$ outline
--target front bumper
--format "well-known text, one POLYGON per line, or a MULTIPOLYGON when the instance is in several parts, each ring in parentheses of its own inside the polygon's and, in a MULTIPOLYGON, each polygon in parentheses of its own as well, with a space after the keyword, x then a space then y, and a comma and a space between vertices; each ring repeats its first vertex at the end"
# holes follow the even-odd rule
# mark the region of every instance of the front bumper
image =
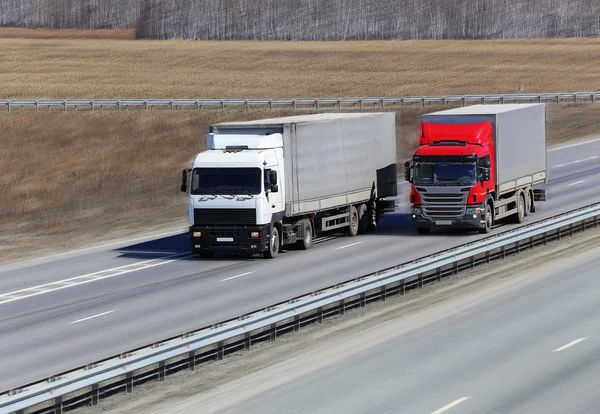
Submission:
POLYGON ((485 213, 481 212, 471 212, 459 217, 445 218, 439 218, 427 217, 420 213, 412 213, 412 222, 414 227, 419 228, 446 228, 481 229, 485 227, 485 213))
POLYGON ((270 225, 259 225, 255 226, 191 226, 189 229, 190 250, 195 253, 206 252, 263 252, 268 250, 268 238, 270 225), (253 232, 259 232, 261 237, 250 237, 253 232), (200 233, 199 237, 195 236, 194 233, 200 233))

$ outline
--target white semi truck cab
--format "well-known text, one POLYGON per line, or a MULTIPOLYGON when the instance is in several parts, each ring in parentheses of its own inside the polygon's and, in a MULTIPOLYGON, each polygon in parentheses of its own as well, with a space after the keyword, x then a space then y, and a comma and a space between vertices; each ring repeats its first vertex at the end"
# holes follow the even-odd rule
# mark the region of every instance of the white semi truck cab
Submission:
POLYGON ((397 195, 397 172, 395 158, 395 114, 381 114, 324 114, 213 125, 207 139, 207 150, 197 154, 191 169, 183 170, 181 190, 189 194, 190 249, 204 257, 211 257, 217 252, 263 253, 265 257, 274 258, 286 245, 309 250, 315 235, 325 231, 343 229, 351 236, 374 229, 386 210, 393 209, 395 201, 382 198, 397 195))

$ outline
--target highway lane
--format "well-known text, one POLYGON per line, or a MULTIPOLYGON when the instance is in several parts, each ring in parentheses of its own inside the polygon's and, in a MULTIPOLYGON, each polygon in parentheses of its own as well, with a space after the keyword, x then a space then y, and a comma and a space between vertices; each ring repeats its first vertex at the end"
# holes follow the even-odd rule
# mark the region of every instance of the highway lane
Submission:
POLYGON ((326 337, 321 344, 321 358, 313 348, 297 352, 275 364, 253 372, 231 383, 226 383, 212 391, 154 407, 181 414, 191 412, 190 408, 202 406, 205 412, 236 413, 284 412, 289 413, 366 413, 370 412, 437 413, 568 413, 597 412, 600 401, 598 382, 600 375, 600 311, 598 306, 600 247, 567 259, 541 264, 520 275, 508 275, 504 281, 496 280, 497 286, 482 295, 480 290, 450 299, 424 317, 417 312, 401 318, 388 318, 380 324, 364 326, 326 337), (520 278, 513 286, 507 279, 520 278))
MULTIPOLYGON (((0 364, 0 374, 12 373, 0 376, 0 389, 6 389, 194 329, 229 318, 373 271, 475 239, 481 236, 457 233, 435 234, 423 237, 415 234, 409 224, 408 207, 404 206, 395 214, 385 218, 378 233, 349 239, 342 237, 318 244, 309 252, 289 252, 273 261, 230 258, 210 261, 185 257, 185 238, 180 236, 104 250, 83 253, 53 261, 15 266, 0 270, 0 303, 14 297, 18 299, 0 305, 0 354, 4 356, 0 364), (37 286, 38 295, 24 299, 3 294, 37 286), (52 288, 61 288, 46 293, 38 285, 83 276, 83 278, 55 284, 52 288), (94 275, 88 276, 103 269, 119 269, 94 275), (181 257, 163 259, 183 252, 181 257)), ((547 186, 550 200, 540 204, 538 212, 529 218, 529 222, 600 200, 600 187, 595 185, 573 184, 584 179, 590 184, 600 180, 600 163, 593 154, 600 154, 600 141, 548 153, 551 183, 547 186)))

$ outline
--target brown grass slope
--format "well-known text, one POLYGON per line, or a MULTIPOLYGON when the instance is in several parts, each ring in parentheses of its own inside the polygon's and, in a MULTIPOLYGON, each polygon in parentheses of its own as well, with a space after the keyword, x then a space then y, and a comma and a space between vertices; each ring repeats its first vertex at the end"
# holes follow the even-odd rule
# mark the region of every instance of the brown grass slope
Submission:
POLYGON ((599 90, 600 86, 600 67, 596 64, 600 43, 600 39, 531 40, 518 41, 419 41, 328 42, 268 42, 140 41, 104 39, 45 39, 31 38, 36 31, 22 31, 21 38, 15 38, 15 29, 0 29, 0 99, 85 98, 245 98, 372 96, 463 94, 599 90))
MULTIPOLYGON (((0 158, 2 165, 0 181, 0 257, 5 259, 18 257, 34 251, 86 247, 91 243, 135 233, 179 221, 184 232, 187 217, 186 198, 178 189, 181 169, 189 166, 195 154, 203 149, 209 124, 222 121, 289 115, 291 112, 224 112, 202 113, 186 112, 72 113, 0 113, 0 158)), ((600 107, 586 106, 548 106, 549 142, 555 143, 600 132, 600 107)), ((397 113, 398 133, 398 161, 402 162, 409 157, 417 141, 416 133, 419 114, 433 109, 408 108, 397 113)))

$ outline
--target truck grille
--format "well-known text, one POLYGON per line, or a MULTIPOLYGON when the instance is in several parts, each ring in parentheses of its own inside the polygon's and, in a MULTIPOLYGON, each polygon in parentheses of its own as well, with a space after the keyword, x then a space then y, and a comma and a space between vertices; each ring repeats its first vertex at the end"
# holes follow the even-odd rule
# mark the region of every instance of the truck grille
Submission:
POLYGON ((194 225, 256 225, 256 209, 194 209, 194 225))
POLYGON ((425 216, 435 218, 454 218, 463 216, 466 211, 466 193, 425 193, 421 193, 423 212, 425 216))

